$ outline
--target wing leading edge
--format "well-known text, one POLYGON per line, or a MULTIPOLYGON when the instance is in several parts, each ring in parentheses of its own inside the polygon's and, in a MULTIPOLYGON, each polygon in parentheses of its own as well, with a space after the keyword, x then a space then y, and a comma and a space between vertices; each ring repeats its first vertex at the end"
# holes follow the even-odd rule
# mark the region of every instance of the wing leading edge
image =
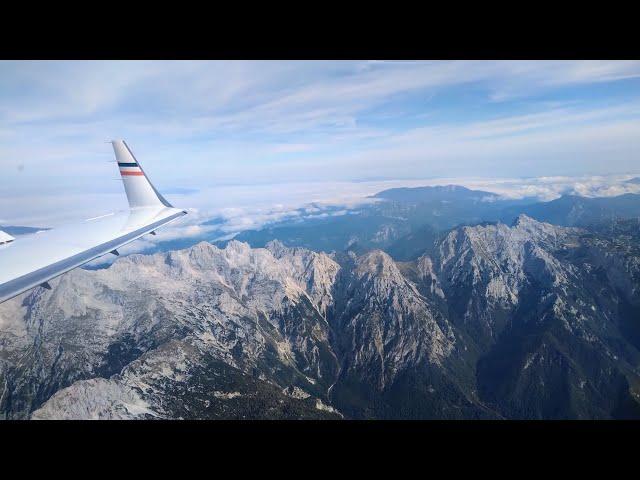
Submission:
POLYGON ((186 211, 175 208, 160 195, 151 183, 124 141, 118 140, 112 142, 130 207, 129 211, 113 213, 87 220, 83 222, 19 238, 9 244, 0 247, 0 303, 40 285, 47 285, 46 282, 103 255, 108 254, 129 243, 185 215, 186 211))

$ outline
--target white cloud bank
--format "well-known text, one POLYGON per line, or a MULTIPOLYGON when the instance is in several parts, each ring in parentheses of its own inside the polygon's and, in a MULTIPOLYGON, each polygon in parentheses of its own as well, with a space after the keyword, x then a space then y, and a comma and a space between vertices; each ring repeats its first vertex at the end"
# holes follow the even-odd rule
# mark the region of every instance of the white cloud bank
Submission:
MULTIPOLYGON (((158 243, 172 240, 194 238, 225 239, 245 230, 261 228, 271 223, 300 218, 319 218, 356 212, 358 208, 380 200, 369 198, 374 194, 389 188, 447 185, 459 185, 500 195, 505 199, 517 199, 530 198, 539 201, 551 201, 563 195, 578 195, 588 197, 609 197, 629 193, 640 194, 640 183, 628 183, 630 179, 640 175, 582 176, 578 177, 558 176, 553 177, 488 179, 469 177, 456 177, 418 180, 397 180, 362 182, 314 182, 267 185, 243 185, 215 187, 193 193, 166 195, 171 202, 188 210, 189 214, 168 226, 158 230, 155 237, 147 236, 120 249, 120 254, 143 253, 154 248, 158 243), (216 224, 203 224, 214 219, 216 224)), ((116 258, 108 255, 89 263, 94 267, 112 263, 116 258)), ((19 224, 19 218, 2 220, 6 224, 19 224)), ((104 195, 104 209, 111 200, 110 195, 104 195)), ((50 226, 44 216, 36 224, 50 226)), ((66 217, 67 222, 81 217, 66 217)))
MULTIPOLYGON (((534 198, 540 201, 549 201, 568 194, 590 197, 614 196, 629 193, 640 193, 640 184, 627 182, 640 174, 618 175, 580 176, 576 177, 558 176, 527 178, 506 178, 490 179, 474 177, 449 177, 414 180, 394 180, 355 182, 311 182, 256 185, 233 185, 212 187, 191 193, 165 195, 174 205, 188 209, 189 215, 176 224, 161 230, 153 241, 163 241, 188 236, 194 237, 215 231, 233 233, 244 230, 259 228, 266 224, 301 216, 320 215, 333 215, 343 213, 336 209, 356 209, 360 206, 374 201, 370 196, 388 188, 445 185, 460 185, 471 189, 492 192, 509 199, 534 198), (218 225, 202 225, 212 219, 218 219, 218 225)), ((87 198, 83 194, 65 195, 60 197, 31 195, 28 202, 30 213, 26 215, 11 215, 12 206, 25 200, 9 197, 0 197, 0 211, 4 211, 3 223, 21 225, 54 227, 74 220, 88 218, 114 210, 114 203, 120 209, 126 208, 125 194, 95 194, 87 198), (56 216, 49 213, 57 203, 56 216)))

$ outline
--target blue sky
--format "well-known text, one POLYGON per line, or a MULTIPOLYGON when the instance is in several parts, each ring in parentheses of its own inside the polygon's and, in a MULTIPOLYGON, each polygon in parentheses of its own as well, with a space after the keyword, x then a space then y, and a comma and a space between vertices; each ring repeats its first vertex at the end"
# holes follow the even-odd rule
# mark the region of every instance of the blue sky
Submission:
POLYGON ((640 62, 615 61, 421 62, 354 61, 320 62, 83 61, 0 62, 0 164, 3 170, 0 198, 22 198, 18 203, 0 202, 0 219, 15 218, 15 205, 23 205, 26 213, 37 202, 41 218, 54 204, 71 212, 87 192, 120 202, 121 192, 107 139, 125 138, 160 189, 193 188, 201 191, 215 186, 323 182, 381 181, 463 177, 498 178, 633 174, 640 171, 640 62))

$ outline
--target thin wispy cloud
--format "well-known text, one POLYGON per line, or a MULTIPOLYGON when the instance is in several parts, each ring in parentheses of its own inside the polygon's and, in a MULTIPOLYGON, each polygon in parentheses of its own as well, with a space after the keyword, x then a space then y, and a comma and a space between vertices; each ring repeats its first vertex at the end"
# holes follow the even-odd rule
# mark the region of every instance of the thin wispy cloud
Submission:
POLYGON ((109 144, 102 143, 112 138, 126 138, 159 188, 191 188, 205 193, 226 186, 316 182, 335 184, 356 180, 403 180, 440 177, 518 178, 522 177, 630 174, 639 171, 637 153, 640 149, 640 61, 404 62, 385 61, 289 62, 235 62, 165 61, 49 62, 0 62, 0 162, 5 180, 0 184, 0 201, 3 217, 51 218, 53 223, 72 213, 84 215, 104 206, 98 198, 108 198, 112 208, 124 206, 109 144), (51 202, 37 207, 42 198, 61 197, 64 214, 51 202), (97 195, 94 200, 78 202, 85 194, 97 195))

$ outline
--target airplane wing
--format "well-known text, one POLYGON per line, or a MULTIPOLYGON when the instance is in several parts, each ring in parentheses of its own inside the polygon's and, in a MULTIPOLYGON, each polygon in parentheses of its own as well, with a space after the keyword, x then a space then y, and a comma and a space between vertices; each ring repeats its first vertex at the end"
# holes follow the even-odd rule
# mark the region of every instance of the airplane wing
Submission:
POLYGON ((5 232, 1 231, 0 232, 0 245, 1 245, 12 242, 15 238, 5 232))
POLYGON ((112 144, 130 207, 129 211, 112 213, 83 221, 79 223, 16 238, 6 238, 4 232, 0 232, 0 303, 1 303, 39 285, 49 289, 48 281, 105 254, 113 253, 117 255, 118 248, 156 230, 186 214, 184 210, 175 208, 154 188, 124 140, 113 140, 112 144))

